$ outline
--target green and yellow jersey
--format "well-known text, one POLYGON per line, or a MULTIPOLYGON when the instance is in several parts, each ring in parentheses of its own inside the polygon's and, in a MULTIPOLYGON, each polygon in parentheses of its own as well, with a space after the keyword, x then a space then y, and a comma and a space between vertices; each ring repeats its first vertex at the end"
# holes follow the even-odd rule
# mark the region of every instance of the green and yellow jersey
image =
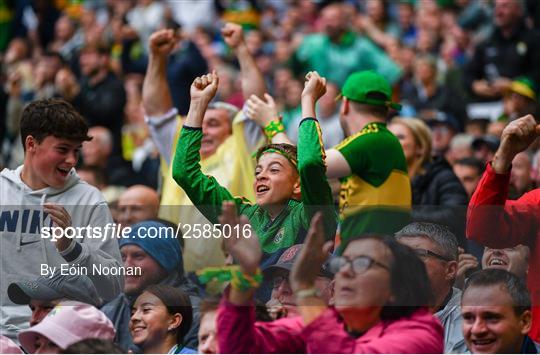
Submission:
POLYGON ((368 124, 358 133, 346 139, 335 148, 341 153, 348 163, 351 169, 351 175, 341 179, 341 189, 339 201, 340 211, 340 233, 336 244, 340 244, 340 251, 353 238, 365 233, 380 233, 392 235, 409 222, 410 211, 412 198, 410 180, 408 175, 405 157, 399 141, 387 128, 385 123, 379 122, 373 122, 368 124))

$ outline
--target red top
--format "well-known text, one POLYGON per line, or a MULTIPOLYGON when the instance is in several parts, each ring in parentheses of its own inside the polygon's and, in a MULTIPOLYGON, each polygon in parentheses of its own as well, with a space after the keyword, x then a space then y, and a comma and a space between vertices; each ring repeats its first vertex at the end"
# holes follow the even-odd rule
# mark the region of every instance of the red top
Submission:
POLYGON ((494 248, 505 248, 522 244, 530 247, 529 270, 527 280, 533 304, 533 322, 530 337, 536 341, 540 341, 540 189, 531 190, 516 201, 507 200, 510 176, 510 172, 503 174, 496 174, 489 163, 469 204, 467 216, 467 238, 472 239, 482 245, 494 248))

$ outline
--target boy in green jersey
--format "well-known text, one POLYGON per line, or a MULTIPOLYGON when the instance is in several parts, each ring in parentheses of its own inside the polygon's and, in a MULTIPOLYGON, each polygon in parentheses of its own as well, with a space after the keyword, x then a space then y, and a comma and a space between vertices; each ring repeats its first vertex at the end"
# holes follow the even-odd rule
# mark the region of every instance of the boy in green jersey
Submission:
MULTIPOLYGON (((335 233, 337 221, 333 206, 331 190, 326 178, 325 154, 319 125, 315 117, 315 102, 326 92, 326 80, 313 71, 306 76, 306 83, 302 95, 302 110, 303 118, 299 127, 298 148, 288 144, 272 144, 262 147, 257 153, 257 162, 254 188, 256 196, 256 205, 243 198, 234 197, 211 176, 206 176, 201 172, 199 163, 200 157, 199 150, 202 138, 201 125, 205 110, 217 91, 218 78, 215 72, 196 79, 191 88, 191 98, 190 109, 178 141, 173 166, 173 178, 185 191, 192 201, 208 220, 217 224, 223 201, 234 200, 240 213, 247 216, 255 232, 259 237, 263 253, 261 268, 274 264, 284 250, 295 244, 302 243, 312 218, 316 211, 323 211, 327 239, 332 239, 335 233)), ((278 122, 273 122, 266 127, 266 133, 283 131, 278 122)))

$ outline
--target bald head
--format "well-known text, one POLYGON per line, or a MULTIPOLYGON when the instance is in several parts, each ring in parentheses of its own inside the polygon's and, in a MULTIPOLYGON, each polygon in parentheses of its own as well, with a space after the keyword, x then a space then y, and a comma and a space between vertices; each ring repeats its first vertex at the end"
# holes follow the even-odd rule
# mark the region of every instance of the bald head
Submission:
POLYGON ((82 154, 85 165, 92 166, 104 167, 112 151, 112 134, 107 128, 100 126, 90 127, 87 134, 94 139, 83 143, 82 154))
POLYGON ((143 185, 134 185, 126 190, 120 197, 118 201, 118 208, 119 212, 118 221, 123 227, 132 225, 132 224, 146 220, 152 219, 156 219, 158 215, 159 205, 159 197, 156 191, 153 189, 143 185))

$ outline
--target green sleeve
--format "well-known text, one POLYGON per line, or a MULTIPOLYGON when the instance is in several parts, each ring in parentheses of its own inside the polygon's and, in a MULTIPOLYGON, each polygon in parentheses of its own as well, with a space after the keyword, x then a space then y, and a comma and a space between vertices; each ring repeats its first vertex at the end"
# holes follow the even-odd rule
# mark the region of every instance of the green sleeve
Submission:
POLYGON ((337 216, 334 205, 331 188, 326 177, 325 155, 320 127, 318 121, 313 118, 305 118, 300 123, 298 137, 298 169, 300 177, 302 201, 305 210, 304 217, 304 222, 307 227, 316 211, 323 211, 324 221, 327 239, 333 239, 336 231, 337 223, 337 216))
POLYGON ((202 136, 202 129, 184 126, 179 136, 173 163, 173 169, 172 174, 173 178, 177 183, 186 193, 192 202, 211 223, 218 223, 218 216, 221 214, 222 202, 231 200, 235 201, 241 212, 244 206, 242 199, 233 197, 231 193, 224 187, 220 185, 214 177, 203 174, 201 170, 200 161, 200 151, 202 136))

